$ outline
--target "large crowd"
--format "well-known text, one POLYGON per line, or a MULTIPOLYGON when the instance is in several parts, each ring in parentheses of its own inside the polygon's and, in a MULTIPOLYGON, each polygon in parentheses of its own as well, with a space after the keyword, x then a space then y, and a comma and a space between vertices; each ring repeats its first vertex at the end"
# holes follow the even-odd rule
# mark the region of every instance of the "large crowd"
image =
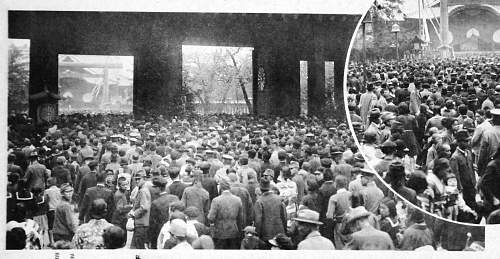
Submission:
MULTIPOLYGON (((7 249, 14 249, 116 249, 120 248, 145 249, 338 249, 414 249, 481 250, 484 246, 484 229, 477 231, 471 236, 465 233, 450 235, 444 229, 449 225, 433 223, 419 210, 407 205, 390 192, 367 167, 364 158, 358 151, 347 125, 333 120, 321 120, 314 118, 263 118, 246 115, 187 116, 167 119, 161 116, 135 119, 130 115, 75 114, 58 116, 52 123, 36 124, 27 116, 21 114, 9 117, 7 224, 7 249)), ((404 167, 400 164, 391 164, 389 171, 404 178, 404 167)))
POLYGON ((490 55, 444 59, 423 58, 412 60, 383 60, 367 62, 363 64, 350 63, 348 75, 348 107, 352 124, 361 145, 360 149, 367 159, 369 164, 391 187, 408 200, 426 210, 448 219, 472 223, 499 223, 500 202, 500 57, 497 53, 490 55), (403 164, 405 174, 402 178, 390 173, 389 167, 394 164, 403 164))

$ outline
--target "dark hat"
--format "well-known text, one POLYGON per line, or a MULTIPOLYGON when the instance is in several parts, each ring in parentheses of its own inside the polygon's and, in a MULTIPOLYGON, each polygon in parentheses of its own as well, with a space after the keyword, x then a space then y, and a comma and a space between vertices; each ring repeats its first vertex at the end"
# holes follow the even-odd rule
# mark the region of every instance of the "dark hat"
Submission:
POLYGON ((382 143, 381 147, 390 148, 395 148, 398 146, 395 143, 389 140, 386 140, 386 141, 382 143))
POLYGON ((206 162, 202 162, 201 164, 200 162, 199 168, 202 170, 206 170, 210 169, 211 166, 210 163, 206 162))
POLYGON ((458 141, 469 141, 471 138, 471 136, 470 136, 468 131, 464 129, 460 130, 455 134, 455 139, 458 141))
POLYGON ((404 177, 405 173, 405 169, 403 164, 401 162, 397 161, 393 161, 389 166, 388 176, 392 179, 396 179, 402 177, 404 177))
POLYGON ((322 158, 320 161, 322 167, 329 168, 330 168, 332 164, 332 160, 329 158, 322 158))
POLYGON ((154 177, 152 181, 153 186, 161 188, 165 187, 167 184, 167 180, 163 177, 154 177))

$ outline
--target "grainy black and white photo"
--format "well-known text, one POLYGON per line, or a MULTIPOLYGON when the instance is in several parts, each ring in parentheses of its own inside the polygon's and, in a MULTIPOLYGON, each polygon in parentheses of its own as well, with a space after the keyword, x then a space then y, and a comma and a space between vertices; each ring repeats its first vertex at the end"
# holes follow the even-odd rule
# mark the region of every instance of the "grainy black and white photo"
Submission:
MULTIPOLYGON (((236 250, 364 250, 481 251, 485 250, 485 227, 449 221, 424 211, 393 191, 371 167, 363 146, 359 147, 349 124, 344 86, 345 72, 359 69, 358 65, 348 65, 348 52, 366 8, 355 11, 345 3, 328 7, 325 14, 318 2, 311 3, 310 12, 219 12, 117 11, 8 10, 8 80, 7 149, 6 248, 10 250, 108 249, 189 250, 199 249, 236 250)), ((393 8, 405 0, 390 0, 385 8, 393 8)))

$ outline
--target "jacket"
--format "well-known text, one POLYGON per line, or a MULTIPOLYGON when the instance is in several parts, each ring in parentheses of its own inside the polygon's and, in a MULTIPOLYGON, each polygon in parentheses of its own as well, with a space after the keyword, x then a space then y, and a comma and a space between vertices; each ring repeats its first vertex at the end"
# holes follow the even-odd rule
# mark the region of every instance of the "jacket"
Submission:
POLYGON ((76 225, 73 218, 73 209, 69 202, 63 200, 56 208, 55 212, 53 229, 53 233, 56 234, 66 236, 73 236, 76 230, 76 225))
POLYGON ((136 227, 139 226, 145 226, 145 227, 149 226, 150 211, 151 205, 151 197, 148 186, 142 186, 139 190, 133 206, 132 210, 134 213, 134 222, 136 227))
POLYGON ((102 199, 106 202, 107 206, 107 212, 106 221, 111 222, 111 220, 115 207, 114 194, 108 189, 102 185, 98 185, 87 189, 84 195, 80 209, 79 216, 79 220, 84 220, 84 218, 87 223, 89 219, 88 214, 90 210, 92 202, 98 199, 102 199))
POLYGON ((286 208, 284 204, 281 200, 279 196, 272 192, 267 192, 263 193, 261 197, 257 200, 254 206, 254 221, 256 232, 260 235, 261 239, 266 241, 272 239, 276 234, 281 233, 285 233, 286 228, 287 224, 287 219, 286 208))
POLYGON ((214 234, 213 238, 220 239, 229 239, 236 238, 240 236, 240 232, 243 228, 243 211, 241 199, 226 190, 222 192, 220 196, 216 197, 213 201, 208 215, 208 220, 214 223, 214 234))
POLYGON ((183 196, 182 194, 181 200, 184 204, 186 208, 192 206, 199 208, 200 214, 197 219, 199 222, 204 223, 206 222, 206 215, 208 214, 210 207, 209 193, 204 188, 194 185, 184 189, 183 196))

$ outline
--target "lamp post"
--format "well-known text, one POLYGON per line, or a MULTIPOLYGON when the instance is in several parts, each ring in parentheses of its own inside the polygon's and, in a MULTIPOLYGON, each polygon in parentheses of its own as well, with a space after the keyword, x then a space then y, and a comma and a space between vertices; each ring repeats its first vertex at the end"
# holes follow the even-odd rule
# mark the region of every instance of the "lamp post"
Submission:
POLYGON ((392 25, 391 32, 395 34, 396 46, 396 57, 399 62, 399 47, 398 38, 398 34, 400 31, 400 26, 396 23, 392 25))

